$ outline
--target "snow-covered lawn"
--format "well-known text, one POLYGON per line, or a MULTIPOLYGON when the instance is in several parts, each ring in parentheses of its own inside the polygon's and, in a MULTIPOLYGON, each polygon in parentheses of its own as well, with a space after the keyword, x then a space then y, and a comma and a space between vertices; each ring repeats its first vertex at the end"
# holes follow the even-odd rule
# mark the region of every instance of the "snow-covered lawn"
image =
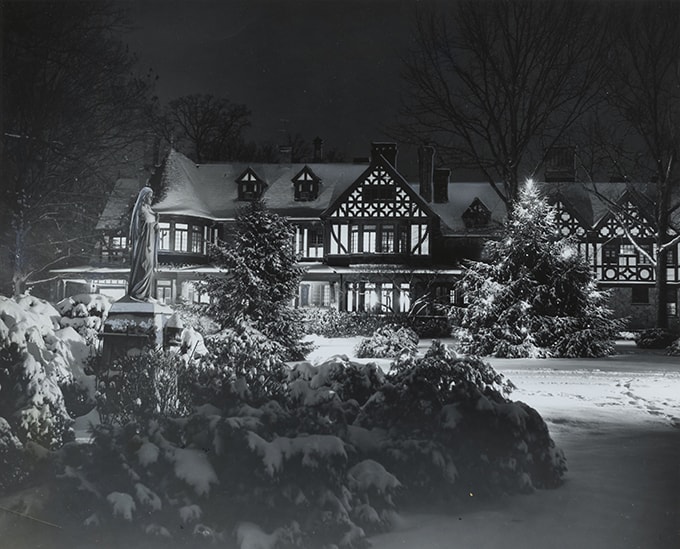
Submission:
MULTIPOLYGON (((557 490, 543 490, 527 496, 512 496, 493 502, 476 502, 463 511, 452 509, 450 515, 402 512, 403 524, 394 531, 371 538, 375 549, 409 548, 436 549, 526 549, 530 548, 573 549, 672 549, 680 547, 680 359, 659 354, 638 354, 631 343, 618 345, 619 354, 603 359, 489 360, 493 365, 517 386, 510 398, 525 402, 538 410, 545 419, 556 442, 566 453, 569 468, 564 485, 557 490)), ((317 348, 309 358, 316 361, 335 354, 351 354, 360 338, 344 339, 314 338, 317 348)), ((384 368, 389 368, 389 360, 376 360, 384 368)), ((424 350, 430 342, 424 341, 419 348, 424 350)))

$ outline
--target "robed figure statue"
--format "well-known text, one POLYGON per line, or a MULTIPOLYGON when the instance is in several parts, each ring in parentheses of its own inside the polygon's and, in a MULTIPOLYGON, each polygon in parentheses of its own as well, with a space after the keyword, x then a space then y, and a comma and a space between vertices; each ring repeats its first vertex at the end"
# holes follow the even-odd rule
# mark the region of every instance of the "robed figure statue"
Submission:
POLYGON ((135 300, 148 302, 152 294, 153 281, 157 263, 158 233, 158 217, 151 207, 153 192, 150 187, 144 187, 139 194, 131 216, 129 236, 131 247, 131 262, 128 289, 128 296, 135 300))

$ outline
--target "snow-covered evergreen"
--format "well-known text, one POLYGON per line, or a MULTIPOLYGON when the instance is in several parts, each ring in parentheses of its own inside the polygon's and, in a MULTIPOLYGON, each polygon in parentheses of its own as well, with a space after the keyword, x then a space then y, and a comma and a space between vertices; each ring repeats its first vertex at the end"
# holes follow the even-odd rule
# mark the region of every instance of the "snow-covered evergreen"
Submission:
POLYGON ((554 211, 532 182, 527 182, 510 213, 500 240, 488 242, 485 247, 485 261, 469 264, 460 286, 467 300, 467 306, 453 308, 451 317, 457 328, 455 334, 459 341, 459 349, 465 353, 503 357, 576 357, 603 356, 612 353, 614 339, 622 326, 621 322, 612 318, 612 313, 608 306, 608 293, 597 287, 595 278, 588 264, 571 241, 560 237, 554 211))
POLYGON ((204 286, 213 299, 207 310, 222 327, 239 331, 248 324, 285 348, 289 359, 301 360, 309 350, 301 341, 304 334, 301 313, 290 305, 296 296, 302 272, 297 265, 297 258, 294 246, 294 230, 286 219, 268 210, 262 201, 256 200, 241 210, 237 216, 235 230, 230 234, 228 242, 220 242, 211 248, 213 263, 225 271, 223 275, 209 277, 204 286))

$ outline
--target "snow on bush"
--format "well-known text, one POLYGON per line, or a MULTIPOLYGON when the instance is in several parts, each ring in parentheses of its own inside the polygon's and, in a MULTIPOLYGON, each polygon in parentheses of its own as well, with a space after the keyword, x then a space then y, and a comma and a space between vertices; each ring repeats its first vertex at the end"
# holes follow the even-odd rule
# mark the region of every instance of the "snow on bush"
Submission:
POLYGON ((680 356, 680 338, 677 338, 668 348, 668 354, 671 356, 680 356))
POLYGON ((173 543, 226 542, 240 548, 273 547, 367 547, 367 535, 390 528, 398 520, 397 505, 425 498, 429 501, 447 501, 462 494, 528 491, 534 487, 557 485, 564 470, 564 456, 556 449, 540 416, 532 408, 506 400, 512 386, 481 359, 461 357, 438 343, 423 357, 403 356, 387 376, 373 364, 358 364, 338 355, 317 366, 304 362, 286 368, 272 355, 261 364, 245 351, 265 353, 257 332, 239 335, 234 332, 217 339, 217 349, 207 340, 211 370, 203 369, 192 381, 214 385, 191 393, 193 401, 181 414, 149 413, 137 405, 125 421, 97 426, 92 445, 81 446, 64 458, 68 473, 63 475, 64 493, 75 493, 72 487, 80 488, 78 499, 68 504, 83 511, 78 523, 95 511, 103 528, 117 528, 131 519, 136 531, 172 536, 173 543), (249 366, 234 373, 226 342, 232 343, 249 366), (229 396, 225 400, 206 403, 205 394, 229 396), (260 383, 255 393, 246 383, 260 383), (276 376, 273 381, 264 379, 270 372, 276 376))
POLYGON ((640 331, 636 334, 635 341, 637 347, 647 349, 664 349, 672 345, 677 336, 677 335, 667 330, 657 328, 640 331))
POLYGON ((78 294, 64 299, 56 304, 56 308, 61 316, 59 322, 62 327, 72 327, 86 340, 88 344, 97 347, 99 342, 98 335, 107 317, 112 304, 111 298, 101 294, 78 294))
POLYGON ((409 328, 393 325, 389 325, 378 329, 368 338, 363 339, 357 346, 355 352, 356 356, 360 358, 395 358, 402 354, 416 354, 419 339, 418 335, 409 328))

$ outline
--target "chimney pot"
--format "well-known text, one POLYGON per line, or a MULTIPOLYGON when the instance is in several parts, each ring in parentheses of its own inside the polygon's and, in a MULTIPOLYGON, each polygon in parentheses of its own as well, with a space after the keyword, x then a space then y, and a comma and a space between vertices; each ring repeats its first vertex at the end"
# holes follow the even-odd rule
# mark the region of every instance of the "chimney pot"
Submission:
POLYGON ((434 160, 435 150, 433 146, 427 145, 422 145, 418 150, 419 187, 420 195, 428 202, 432 201, 433 176, 434 172, 434 160))
POLYGON ((449 201, 448 196, 448 189, 451 169, 447 168, 435 168, 433 176, 434 202, 437 203, 446 203, 449 201))
POLYGON ((317 163, 323 162, 324 153, 323 149, 324 141, 320 137, 316 137, 313 142, 314 150, 314 154, 313 161, 317 163))

